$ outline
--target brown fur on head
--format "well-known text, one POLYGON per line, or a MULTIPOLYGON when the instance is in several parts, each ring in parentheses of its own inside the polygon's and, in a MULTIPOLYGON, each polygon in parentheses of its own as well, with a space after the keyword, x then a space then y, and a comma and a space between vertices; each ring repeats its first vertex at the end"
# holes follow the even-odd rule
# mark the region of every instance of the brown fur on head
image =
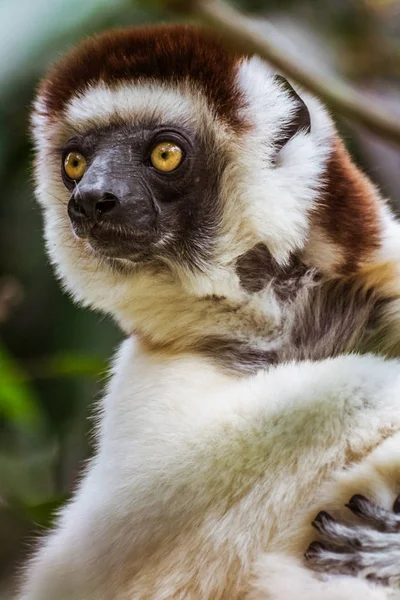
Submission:
POLYGON ((170 25, 114 31, 83 42, 63 58, 40 84, 32 119, 36 149, 37 196, 44 209, 48 250, 65 285, 77 299, 114 315, 128 333, 136 329, 151 347, 177 352, 192 349, 213 356, 235 371, 255 370, 274 360, 307 356, 317 358, 334 352, 367 347, 386 319, 388 305, 397 294, 397 269, 393 279, 373 280, 366 273, 375 265, 395 262, 397 227, 373 185, 351 161, 322 105, 306 93, 298 92, 259 58, 228 52, 220 42, 198 28, 170 25), (183 163, 171 176, 154 172, 148 156, 156 141, 166 138, 183 147, 183 163), (65 155, 72 150, 84 153, 88 167, 80 181, 70 182, 61 172, 65 155), (299 332, 298 318, 308 325, 309 333, 299 332), (74 232, 68 214, 74 220, 74 232))
POLYGON ((244 101, 241 91, 235 86, 234 75, 235 65, 240 58, 236 53, 222 50, 220 43, 212 36, 199 29, 189 28, 183 25, 170 25, 139 28, 114 30, 97 37, 85 40, 62 59, 42 82, 39 93, 43 100, 49 116, 54 115, 57 120, 59 114, 78 91, 84 90, 89 84, 102 82, 111 87, 115 87, 124 82, 132 84, 151 80, 161 83, 190 81, 199 87, 218 116, 236 129, 244 126, 244 121, 240 117, 239 110, 244 101))

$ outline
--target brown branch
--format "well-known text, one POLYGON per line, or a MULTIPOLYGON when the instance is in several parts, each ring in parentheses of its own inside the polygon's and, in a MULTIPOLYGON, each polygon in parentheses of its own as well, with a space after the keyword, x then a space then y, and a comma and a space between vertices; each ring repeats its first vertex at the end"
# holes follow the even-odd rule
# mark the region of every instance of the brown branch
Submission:
POLYGON ((248 53, 255 53, 266 59, 269 63, 315 95, 323 99, 331 109, 360 124, 376 134, 400 145, 400 119, 393 116, 388 107, 369 100, 364 95, 334 76, 311 72, 308 66, 304 66, 289 56, 279 36, 272 26, 263 20, 262 28, 222 0, 160 0, 165 6, 190 16, 195 16, 206 25, 218 31, 219 36, 230 46, 248 53))

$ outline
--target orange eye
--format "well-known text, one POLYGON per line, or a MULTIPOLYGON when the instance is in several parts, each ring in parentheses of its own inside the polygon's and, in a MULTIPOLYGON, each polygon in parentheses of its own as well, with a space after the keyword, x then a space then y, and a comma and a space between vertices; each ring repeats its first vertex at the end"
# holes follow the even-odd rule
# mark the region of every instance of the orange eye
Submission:
POLYGON ((170 172, 174 170, 179 166, 183 159, 183 151, 178 145, 172 142, 165 141, 158 144, 152 150, 150 158, 152 165, 158 170, 164 172, 170 172))
POLYGON ((69 152, 64 161, 64 169, 66 174, 70 179, 74 180, 78 180, 82 178, 85 172, 87 167, 87 163, 85 157, 81 153, 77 152, 69 152))

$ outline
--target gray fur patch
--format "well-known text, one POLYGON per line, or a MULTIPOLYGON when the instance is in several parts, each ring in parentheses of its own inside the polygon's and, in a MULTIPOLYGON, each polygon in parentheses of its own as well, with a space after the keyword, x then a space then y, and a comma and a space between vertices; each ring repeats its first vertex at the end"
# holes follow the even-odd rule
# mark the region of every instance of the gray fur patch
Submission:
POLYGON ((277 353, 273 350, 263 350, 253 346, 246 342, 233 339, 226 339, 216 336, 207 336, 201 343, 198 349, 203 354, 211 358, 226 370, 235 374, 252 374, 276 363, 278 358, 277 353))
POLYGON ((355 351, 363 353, 370 351, 378 328, 381 314, 386 302, 374 293, 366 291, 358 286, 356 280, 341 281, 337 280, 331 280, 301 289, 293 303, 294 316, 292 329, 290 333, 290 340, 282 350, 280 360, 317 360, 355 351))
POLYGON ((236 338, 218 337, 209 337, 201 341, 197 349, 212 358, 227 370, 245 374, 259 371, 277 363, 302 360, 319 360, 355 351, 365 353, 374 349, 383 311, 389 300, 385 301, 373 292, 367 292, 359 286, 356 279, 323 281, 318 274, 294 261, 286 270, 279 270, 264 247, 259 245, 238 260, 237 272, 247 290, 256 293, 260 286, 267 287, 281 305, 283 326, 279 339, 271 340, 271 350, 265 351, 265 340, 260 336, 259 341, 240 341, 236 338))
POLYGON ((236 264, 236 271, 243 289, 250 293, 259 292, 272 282, 275 292, 281 300, 288 300, 298 289, 308 269, 298 260, 294 256, 288 266, 282 267, 276 262, 265 244, 260 243, 254 246, 250 251, 239 257, 236 264))

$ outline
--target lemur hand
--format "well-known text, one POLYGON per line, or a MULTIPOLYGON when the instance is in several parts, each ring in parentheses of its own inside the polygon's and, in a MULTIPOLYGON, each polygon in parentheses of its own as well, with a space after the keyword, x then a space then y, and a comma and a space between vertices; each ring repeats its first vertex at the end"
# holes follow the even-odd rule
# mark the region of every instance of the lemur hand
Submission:
POLYGON ((388 511, 373 503, 362 495, 354 495, 346 506, 354 514, 360 519, 359 524, 346 524, 334 518, 326 512, 322 511, 318 514, 312 524, 318 532, 320 540, 311 543, 305 554, 307 565, 312 569, 328 573, 356 575, 385 584, 400 586, 400 496, 396 499, 392 511, 388 511))

